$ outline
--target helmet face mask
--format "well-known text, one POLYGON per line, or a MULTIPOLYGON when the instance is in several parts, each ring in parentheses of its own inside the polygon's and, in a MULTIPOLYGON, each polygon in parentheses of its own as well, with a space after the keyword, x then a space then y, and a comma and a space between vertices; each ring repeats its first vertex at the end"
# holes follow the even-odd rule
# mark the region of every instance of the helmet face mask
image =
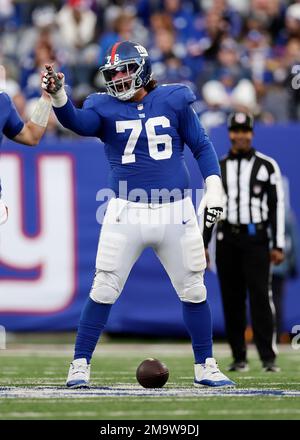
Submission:
POLYGON ((150 80, 152 76, 151 69, 151 64, 147 52, 143 47, 132 42, 123 42, 118 44, 118 54, 114 50, 114 55, 109 55, 112 51, 111 49, 106 57, 107 61, 99 70, 101 74, 107 93, 112 96, 124 101, 131 99, 137 91, 146 85, 150 80), (122 75, 118 75, 121 71, 122 75))
POLYGON ((121 100, 127 100, 134 96, 137 90, 138 90, 143 86, 142 81, 139 75, 142 71, 143 63, 139 64, 135 59, 129 60, 118 63, 112 67, 102 67, 100 70, 108 94, 117 98, 121 100), (120 72, 124 73, 124 76, 114 80, 113 78, 120 72))

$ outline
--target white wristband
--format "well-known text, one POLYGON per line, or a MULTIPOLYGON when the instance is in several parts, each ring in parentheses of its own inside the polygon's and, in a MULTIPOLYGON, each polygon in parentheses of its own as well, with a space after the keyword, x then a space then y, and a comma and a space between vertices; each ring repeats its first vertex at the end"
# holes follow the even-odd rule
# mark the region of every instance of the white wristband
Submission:
POLYGON ((64 106, 67 102, 68 101, 68 97, 64 88, 63 86, 62 88, 55 93, 55 94, 50 94, 53 107, 59 108, 64 106))
POLYGON ((42 97, 38 100, 38 101, 34 109, 33 113, 31 117, 31 121, 37 125, 43 127, 47 127, 48 121, 50 115, 51 109, 51 101, 48 100, 42 97))

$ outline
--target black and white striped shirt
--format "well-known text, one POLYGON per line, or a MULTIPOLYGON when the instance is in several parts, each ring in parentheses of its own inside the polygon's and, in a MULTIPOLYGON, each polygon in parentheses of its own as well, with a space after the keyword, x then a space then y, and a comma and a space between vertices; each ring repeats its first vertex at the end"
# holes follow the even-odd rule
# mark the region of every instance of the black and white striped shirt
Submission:
POLYGON ((285 223, 284 198, 281 173, 278 165, 275 160, 265 155, 258 152, 253 147, 247 154, 235 154, 231 152, 220 160, 222 179, 224 191, 224 210, 222 218, 232 224, 238 225, 265 222, 269 224, 271 228, 273 244, 273 248, 284 248, 284 227, 285 223))

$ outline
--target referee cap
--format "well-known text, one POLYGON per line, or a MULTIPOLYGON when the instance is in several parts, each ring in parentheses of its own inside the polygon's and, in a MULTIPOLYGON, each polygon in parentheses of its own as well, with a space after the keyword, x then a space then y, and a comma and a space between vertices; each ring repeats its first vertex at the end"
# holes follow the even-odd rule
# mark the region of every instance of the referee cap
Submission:
POLYGON ((253 116, 249 113, 241 112, 234 112, 229 115, 227 122, 227 126, 229 130, 240 129, 238 128, 253 130, 254 120, 253 116))

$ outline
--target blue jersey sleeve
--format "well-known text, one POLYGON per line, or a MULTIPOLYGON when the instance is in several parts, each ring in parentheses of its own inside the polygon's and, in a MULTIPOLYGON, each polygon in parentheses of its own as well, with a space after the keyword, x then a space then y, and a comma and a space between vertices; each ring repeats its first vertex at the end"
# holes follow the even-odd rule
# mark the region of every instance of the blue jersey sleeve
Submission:
POLYGON ((98 136, 101 126, 101 119, 100 115, 96 112, 94 108, 93 95, 90 95, 85 101, 82 109, 79 109, 74 106, 69 98, 67 102, 63 107, 57 108, 54 107, 54 111, 60 123, 66 128, 80 135, 85 136, 98 136))
POLYGON ((204 179, 211 175, 221 175, 218 159, 213 145, 201 124, 197 115, 190 105, 191 101, 185 100, 181 108, 178 113, 179 121, 179 132, 183 140, 190 148, 199 166, 201 172, 204 179))
POLYGON ((5 98, 6 98, 9 109, 9 111, 7 119, 3 128, 3 132, 8 138, 12 139, 18 134, 19 134, 22 129, 24 125, 24 123, 20 117, 12 101, 9 97, 8 95, 4 94, 5 98))
POLYGON ((165 86, 167 94, 166 99, 175 111, 180 113, 187 105, 191 104, 196 101, 196 97, 191 88, 185 85, 181 84, 175 84, 173 85, 165 86))

